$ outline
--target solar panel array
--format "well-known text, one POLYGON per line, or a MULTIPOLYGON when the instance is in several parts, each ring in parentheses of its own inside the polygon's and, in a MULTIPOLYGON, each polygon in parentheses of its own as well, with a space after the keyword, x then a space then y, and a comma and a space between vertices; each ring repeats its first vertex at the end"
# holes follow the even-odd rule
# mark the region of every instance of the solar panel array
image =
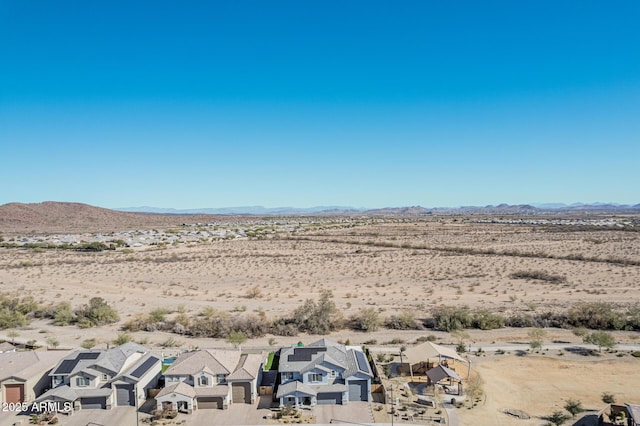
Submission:
POLYGON ((288 355, 288 362, 294 362, 310 361, 317 353, 326 351, 326 348, 320 347, 299 347, 294 349, 293 354, 288 355))
POLYGON ((151 366, 152 366, 159 361, 159 359, 154 357, 151 357, 146 360, 145 360, 143 364, 136 368, 130 375, 134 377, 139 378, 147 372, 151 366))
POLYGON ((53 374, 55 375, 62 374, 68 374, 73 371, 77 363, 77 359, 73 359, 69 360, 64 360, 56 370, 53 374))
POLYGON ((367 361, 364 353, 359 351, 355 351, 356 360, 358 364, 358 368, 362 371, 367 372, 369 372, 368 363, 367 361))
POLYGON ((97 359, 100 355, 100 352, 81 352, 76 358, 76 359, 81 360, 93 360, 97 359))

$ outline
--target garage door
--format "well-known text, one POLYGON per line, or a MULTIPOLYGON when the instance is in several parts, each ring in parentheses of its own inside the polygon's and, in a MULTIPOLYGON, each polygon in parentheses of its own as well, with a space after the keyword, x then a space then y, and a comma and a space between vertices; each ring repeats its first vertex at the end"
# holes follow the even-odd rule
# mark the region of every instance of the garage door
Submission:
POLYGON ((251 403, 251 383, 232 383, 232 403, 251 403))
POLYGON ((368 401, 367 386, 367 382, 363 380, 353 381, 349 382, 349 401, 368 401))
POLYGON ((105 398, 103 397, 98 397, 96 398, 81 398, 80 402, 82 410, 83 409, 102 409, 106 408, 105 398))
POLYGON ((10 403, 17 403, 24 402, 24 384, 14 384, 5 386, 6 398, 5 402, 10 403))
POLYGON ((201 397, 197 399, 197 405, 198 409, 223 409, 223 397, 201 397))
POLYGON ((126 386, 116 386, 116 397, 118 406, 133 406, 135 399, 133 395, 133 391, 132 387, 126 386))
POLYGON ((323 405, 342 404, 342 393, 339 392, 335 393, 317 393, 317 405, 323 405))

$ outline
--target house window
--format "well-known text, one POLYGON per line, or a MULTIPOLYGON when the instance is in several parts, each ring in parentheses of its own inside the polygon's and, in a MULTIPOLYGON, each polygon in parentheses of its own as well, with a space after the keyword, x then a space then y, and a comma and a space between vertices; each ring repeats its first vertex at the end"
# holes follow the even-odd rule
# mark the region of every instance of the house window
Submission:
POLYGON ((322 375, 317 373, 311 373, 309 376, 310 381, 313 382, 321 382, 322 380, 322 375))
POLYGON ((226 375, 222 374, 218 374, 217 377, 217 383, 223 383, 226 379, 226 375))
POLYGON ((89 385, 89 382, 87 378, 83 377, 77 377, 76 380, 76 386, 81 387, 85 387, 89 385))
POLYGON ((333 369, 330 373, 330 377, 332 378, 336 378, 337 376, 337 372, 334 370, 333 369))
POLYGON ((288 380, 292 380, 293 378, 293 373, 291 372, 283 372, 282 375, 282 379, 283 381, 288 380))
POLYGON ((199 381, 200 386, 208 386, 208 379, 205 375, 201 375, 203 376, 200 376, 199 381))
POLYGON ((102 380, 106 380, 105 381, 109 379, 109 378, 108 374, 104 373, 106 374, 102 374, 102 380))
POLYGON ((64 379, 63 376, 57 375, 53 377, 53 385, 54 387, 62 383, 63 383, 64 379))

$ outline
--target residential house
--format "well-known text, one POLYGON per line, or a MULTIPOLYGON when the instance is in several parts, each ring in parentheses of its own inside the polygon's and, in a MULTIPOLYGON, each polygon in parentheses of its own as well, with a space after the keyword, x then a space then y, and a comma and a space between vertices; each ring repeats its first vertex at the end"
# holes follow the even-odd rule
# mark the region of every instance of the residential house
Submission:
POLYGON ((291 405, 298 407, 303 406, 314 406, 318 404, 345 404, 351 401, 371 401, 371 382, 373 375, 369 364, 365 355, 359 347, 347 347, 326 339, 322 339, 307 346, 297 346, 280 349, 279 369, 280 383, 277 390, 276 396, 280 401, 280 406, 291 405))
POLYGON ((256 401, 258 393, 258 384, 261 378, 262 355, 254 354, 242 354, 238 351, 222 350, 198 350, 181 354, 164 373, 166 387, 156 394, 157 408, 177 410, 188 412, 197 409, 226 409, 232 403, 243 403, 252 404, 256 401))
POLYGON ((161 362, 160 358, 148 352, 146 348, 135 343, 127 343, 115 348, 104 350, 83 350, 77 351, 66 357, 54 367, 49 374, 51 389, 39 397, 36 401, 43 402, 72 403, 73 410, 98 408, 109 409, 114 406, 138 406, 140 400, 145 398, 146 390, 156 386, 161 372, 161 362))
POLYGON ((36 396, 45 390, 50 385, 47 374, 60 360, 70 352, 67 351, 13 351, 9 352, 0 353, 0 403, 29 403, 35 400, 36 396))

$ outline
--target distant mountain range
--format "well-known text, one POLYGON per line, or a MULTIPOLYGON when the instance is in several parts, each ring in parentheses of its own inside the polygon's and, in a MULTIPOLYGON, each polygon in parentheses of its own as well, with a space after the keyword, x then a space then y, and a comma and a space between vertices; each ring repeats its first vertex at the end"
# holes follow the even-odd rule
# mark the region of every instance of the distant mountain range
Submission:
POLYGON ((563 204, 513 205, 504 204, 483 206, 468 206, 449 208, 427 208, 418 206, 371 209, 336 206, 322 206, 307 208, 295 208, 291 207, 269 208, 258 206, 198 209, 162 209, 150 207, 142 207, 122 209, 108 209, 77 203, 51 201, 31 204, 15 203, 0 205, 0 233, 77 232, 106 232, 127 229, 145 229, 178 226, 183 223, 210 223, 218 220, 231 221, 241 221, 243 216, 336 215, 374 215, 397 216, 443 215, 512 215, 597 214, 640 214, 640 204, 626 205, 611 203, 576 204, 568 205, 563 204))
POLYGON ((615 203, 597 203, 575 203, 571 204, 557 203, 524 204, 514 205, 505 204, 480 206, 442 207, 425 208, 421 206, 401 207, 390 207, 374 209, 348 207, 350 206, 318 206, 306 208, 286 207, 269 208, 261 206, 248 206, 213 208, 187 209, 159 208, 146 206, 138 207, 116 208, 117 211, 176 215, 207 214, 216 215, 345 215, 353 214, 374 215, 416 215, 465 213, 538 214, 546 212, 636 212, 640 211, 640 204, 630 205, 615 203))

